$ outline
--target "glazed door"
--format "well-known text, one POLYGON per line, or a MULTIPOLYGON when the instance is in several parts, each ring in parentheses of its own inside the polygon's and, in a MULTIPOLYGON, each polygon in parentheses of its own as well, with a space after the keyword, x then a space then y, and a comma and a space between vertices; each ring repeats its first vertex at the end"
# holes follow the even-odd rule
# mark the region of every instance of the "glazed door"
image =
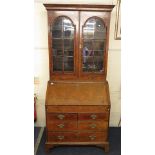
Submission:
POLYGON ((49 27, 48 29, 49 51, 49 55, 50 75, 50 79, 72 79, 76 78, 77 74, 77 54, 77 49, 78 36, 77 38, 79 28, 78 23, 79 16, 78 11, 48 11, 48 23, 49 27))
POLYGON ((80 77, 86 79, 101 79, 106 78, 107 58, 108 37, 109 29, 108 30, 109 24, 109 19, 110 13, 104 12, 89 12, 81 11, 80 14, 80 41, 79 48, 80 54, 79 61, 80 77))

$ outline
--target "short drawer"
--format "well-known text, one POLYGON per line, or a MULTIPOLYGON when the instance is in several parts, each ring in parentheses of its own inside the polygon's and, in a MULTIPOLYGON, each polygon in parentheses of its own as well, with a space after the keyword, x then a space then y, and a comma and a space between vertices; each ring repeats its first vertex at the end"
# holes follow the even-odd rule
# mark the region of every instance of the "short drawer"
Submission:
POLYGON ((108 120, 109 118, 109 112, 105 113, 79 113, 78 116, 78 120, 108 120))
POLYGON ((106 131, 108 128, 108 121, 79 121, 78 124, 78 129, 81 130, 97 130, 106 131))
POLYGON ((72 121, 77 120, 77 114, 73 114, 61 113, 48 113, 47 115, 47 119, 48 121, 53 120, 65 120, 66 121, 67 120, 72 121))
POLYGON ((78 141, 81 142, 94 142, 92 141, 96 142, 99 142, 106 141, 107 137, 107 132, 80 132, 78 135, 78 141))
POLYGON ((47 122, 47 130, 50 131, 60 131, 73 130, 77 130, 77 121, 72 122, 70 121, 54 121, 50 122, 47 122))
POLYGON ((77 141, 77 133, 71 132, 48 132, 48 136, 46 137, 48 137, 48 141, 51 142, 70 142, 77 141))

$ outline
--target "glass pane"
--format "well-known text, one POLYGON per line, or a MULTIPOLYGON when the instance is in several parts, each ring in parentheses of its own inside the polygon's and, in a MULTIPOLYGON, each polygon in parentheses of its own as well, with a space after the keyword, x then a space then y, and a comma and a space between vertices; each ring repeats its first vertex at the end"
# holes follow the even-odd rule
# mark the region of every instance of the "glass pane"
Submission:
POLYGON ((65 17, 58 17, 55 21, 52 27, 52 45, 53 63, 53 71, 73 71, 74 69, 74 26, 70 19, 69 19, 65 17))
POLYGON ((94 36, 95 39, 105 39, 105 35, 106 37, 105 32, 95 31, 94 36))
POLYGON ((73 71, 74 69, 74 65, 73 56, 65 56, 64 59, 64 71, 73 71))
POLYGON ((94 38, 95 24, 95 19, 89 19, 83 29, 83 38, 90 38, 88 39, 93 38, 94 38))
POLYGON ((62 36, 62 18, 64 17, 59 17, 54 23, 52 29, 52 37, 55 38, 61 38, 62 36))
POLYGON ((94 70, 94 67, 93 56, 83 56, 83 71, 90 72, 94 70))
POLYGON ((61 39, 53 39, 52 42, 52 48, 56 50, 59 49, 61 49, 62 51, 63 45, 63 40, 61 39))
POLYGON ((64 39, 64 50, 73 50, 74 48, 74 42, 73 41, 75 40, 71 39, 64 39))
POLYGON ((104 50, 104 41, 102 40, 94 40, 93 43, 93 49, 96 50, 104 50))
POLYGON ((53 49, 53 56, 62 56, 63 55, 62 51, 63 52, 62 50, 57 50, 53 49))
POLYGON ((69 19, 65 18, 63 20, 63 37, 66 38, 73 38, 74 36, 74 28, 71 21, 69 19))
POLYGON ((101 50, 95 50, 94 52, 94 56, 99 56, 103 57, 103 51, 101 50))
POLYGON ((105 39, 106 35, 106 29, 104 27, 103 23, 100 21, 102 20, 96 19, 95 29, 94 36, 95 39, 105 39))
POLYGON ((64 56, 73 56, 74 55, 74 51, 72 50, 67 50, 65 51, 64 52, 64 56))
POLYGON ((103 70, 103 57, 101 56, 84 56, 83 59, 83 71, 86 72, 102 72, 103 70))
POLYGON ((94 62, 95 70, 93 71, 98 72, 102 72, 103 70, 103 57, 99 56, 95 56, 94 58, 94 62))
POLYGON ((63 63, 62 59, 63 60, 61 56, 53 56, 53 71, 62 71, 62 61, 63 63))
POLYGON ((53 39, 54 38, 61 38, 62 37, 62 33, 61 30, 52 30, 53 39))
POLYGON ((105 40, 106 30, 103 24, 103 23, 100 19, 96 18, 92 18, 88 20, 83 28, 83 49, 82 53, 83 57, 82 62, 83 60, 83 68, 82 68, 84 72, 102 72, 103 70, 103 62, 104 48, 105 40))
POLYGON ((90 40, 86 39, 83 41, 83 48, 89 50, 93 50, 93 40, 88 39, 90 40))

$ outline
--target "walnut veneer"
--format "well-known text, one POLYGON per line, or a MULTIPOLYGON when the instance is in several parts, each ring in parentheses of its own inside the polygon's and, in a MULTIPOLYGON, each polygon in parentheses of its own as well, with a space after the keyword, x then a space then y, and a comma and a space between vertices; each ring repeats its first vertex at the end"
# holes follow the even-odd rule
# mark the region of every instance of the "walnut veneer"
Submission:
POLYGON ((47 136, 46 149, 58 145, 72 145, 70 144, 77 145, 96 145, 104 147, 107 152, 109 147, 108 136, 109 117, 110 113, 110 102, 108 84, 107 82, 89 82, 85 83, 81 82, 68 82, 62 81, 64 82, 48 82, 48 87, 46 95, 46 121, 47 133, 46 131, 47 136))
POLYGON ((50 79, 47 85, 46 98, 46 145, 46 150, 58 145, 94 145, 105 148, 105 152, 109 152, 108 130, 109 131, 110 101, 109 88, 107 80, 106 82, 109 38, 110 15, 114 5, 90 5, 68 4, 44 4, 47 10, 48 18, 48 34, 49 56, 49 67, 50 79))

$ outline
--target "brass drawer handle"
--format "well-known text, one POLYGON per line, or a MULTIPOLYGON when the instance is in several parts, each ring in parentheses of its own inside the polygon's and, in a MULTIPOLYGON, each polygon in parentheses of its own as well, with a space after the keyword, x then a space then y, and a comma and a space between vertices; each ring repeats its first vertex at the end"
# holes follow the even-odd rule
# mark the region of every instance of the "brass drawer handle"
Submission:
POLYGON ((62 119, 60 120, 64 119, 65 115, 61 114, 57 115, 57 118, 62 119))
POLYGON ((56 137, 60 140, 63 140, 64 138, 64 136, 58 136, 56 137))
POLYGON ((107 108, 107 111, 110 111, 110 108, 107 108))
POLYGON ((64 128, 65 125, 64 124, 63 124, 56 125, 60 128, 64 128))
POLYGON ((90 139, 93 140, 97 137, 95 136, 89 136, 90 139))
POLYGON ((90 127, 94 129, 95 127, 96 129, 96 124, 91 124, 90 127))
POLYGON ((94 114, 93 113, 90 117, 93 119, 96 119, 98 117, 94 114))

